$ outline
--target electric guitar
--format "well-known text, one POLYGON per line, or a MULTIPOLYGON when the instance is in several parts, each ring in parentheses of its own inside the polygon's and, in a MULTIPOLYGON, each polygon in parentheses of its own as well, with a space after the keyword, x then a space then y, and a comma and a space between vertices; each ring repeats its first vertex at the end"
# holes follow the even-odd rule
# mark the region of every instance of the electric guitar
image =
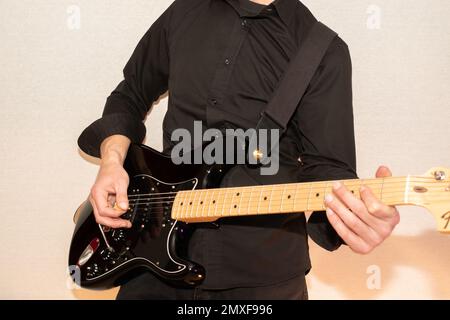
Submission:
MULTIPOLYGON (((129 209, 122 217, 132 222, 131 229, 113 229, 97 224, 89 201, 85 201, 78 209, 74 218, 76 225, 69 252, 69 269, 74 280, 82 287, 94 289, 107 289, 121 284, 136 273, 149 270, 167 281, 188 286, 198 286, 205 278, 206 272, 202 266, 186 258, 187 245, 190 235, 198 223, 210 223, 225 217, 293 213, 324 210, 324 196, 331 192, 332 181, 270 185, 230 188, 219 188, 221 180, 231 166, 222 164, 202 165, 174 164, 169 156, 164 155, 144 145, 131 145, 124 166, 130 178, 128 191, 129 209)), ((368 185, 382 201, 389 205, 415 205, 425 207, 436 217, 438 231, 450 234, 450 168, 433 168, 422 176, 406 176, 358 180, 343 180, 344 185, 358 197, 361 184, 368 185)))

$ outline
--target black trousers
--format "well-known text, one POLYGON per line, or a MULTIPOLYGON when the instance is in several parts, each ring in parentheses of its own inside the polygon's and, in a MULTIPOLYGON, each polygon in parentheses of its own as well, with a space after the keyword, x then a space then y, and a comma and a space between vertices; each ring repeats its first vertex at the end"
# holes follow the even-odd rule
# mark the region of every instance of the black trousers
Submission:
POLYGON ((299 276, 273 285, 254 287, 246 287, 226 289, 216 289, 212 290, 199 287, 195 288, 181 288, 170 285, 153 276, 149 271, 129 281, 121 287, 116 298, 118 300, 307 300, 308 296, 305 278, 304 276, 299 276))

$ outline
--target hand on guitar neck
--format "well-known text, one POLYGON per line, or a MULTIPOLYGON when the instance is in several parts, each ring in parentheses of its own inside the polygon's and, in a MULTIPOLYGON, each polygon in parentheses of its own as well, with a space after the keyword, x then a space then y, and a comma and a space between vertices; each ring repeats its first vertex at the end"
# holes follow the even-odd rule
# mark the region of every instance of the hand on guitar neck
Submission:
MULTIPOLYGON (((400 220, 398 210, 393 206, 389 206, 383 203, 377 198, 369 187, 363 185, 360 189, 360 197, 357 197, 351 192, 341 183, 338 182, 333 185, 333 192, 325 197, 326 213, 331 224, 347 245, 356 253, 367 254, 384 241, 391 233, 400 220)), ((376 173, 376 178, 383 178, 392 176, 391 172, 388 167, 380 166, 376 173)))

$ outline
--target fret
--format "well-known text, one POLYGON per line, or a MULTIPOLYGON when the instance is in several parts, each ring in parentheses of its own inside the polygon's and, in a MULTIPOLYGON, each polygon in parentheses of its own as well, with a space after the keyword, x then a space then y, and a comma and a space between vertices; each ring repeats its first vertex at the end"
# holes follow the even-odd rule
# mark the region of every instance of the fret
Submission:
POLYGON ((238 189, 230 189, 229 191, 230 197, 230 201, 228 202, 230 207, 230 215, 235 215, 237 214, 237 210, 233 210, 236 209, 237 209, 236 201, 235 200, 237 196, 236 194, 238 189), (236 205, 236 208, 235 207, 236 205))
POLYGON ((221 195, 223 194, 223 202, 222 207, 221 216, 224 216, 225 209, 226 197, 226 191, 227 190, 223 189, 222 188, 221 195))
POLYGON ((383 199, 383 192, 384 188, 385 178, 382 178, 382 183, 380 195, 380 200, 382 203, 383 199))
POLYGON ((283 190, 281 197, 280 210, 280 212, 283 212, 283 205, 285 196, 286 188, 289 185, 284 185, 283 190))
POLYGON ((233 204, 234 189, 228 189, 226 193, 225 200, 227 204, 228 208, 229 206, 228 212, 228 216, 232 216, 233 204))
POLYGON ((272 185, 270 194, 269 198, 268 211, 270 214, 271 210, 271 205, 273 194, 273 193, 275 186, 273 186, 272 185))
POLYGON ((185 193, 181 191, 182 192, 178 192, 179 201, 178 212, 178 218, 182 217, 183 216, 184 202, 184 195, 185 193))
POLYGON ((254 188, 251 188, 249 200, 247 206, 247 214, 250 214, 254 212, 251 212, 250 207, 250 205, 252 201, 252 197, 254 188))
POLYGON ((207 216, 209 217, 211 216, 215 216, 215 207, 212 206, 215 205, 212 203, 215 198, 216 189, 212 189, 210 194, 210 198, 208 199, 207 206, 207 211, 208 209, 207 216), (214 208, 214 210, 212 209, 214 208))
POLYGON ((188 191, 187 194, 187 196, 185 200, 186 201, 184 205, 185 205, 185 215, 186 217, 190 217, 190 208, 189 204, 191 200, 192 195, 192 191, 188 191))
POLYGON ((263 190, 263 188, 262 187, 258 187, 260 188, 260 194, 257 208, 257 212, 255 213, 259 214, 260 212, 260 207, 261 201, 263 190))
POLYGON ((225 202, 227 203, 228 209, 228 215, 226 216, 232 216, 233 200, 232 202, 233 198, 233 191, 231 194, 231 198, 228 202, 227 199, 227 198, 232 190, 233 189, 227 189, 227 191, 225 193, 225 202))
POLYGON ((299 191, 299 188, 304 184, 297 184, 295 190, 294 198, 293 203, 294 203, 293 207, 294 207, 294 211, 300 211, 296 209, 295 208, 297 208, 298 204, 297 199, 299 191))
POLYGON ((178 217, 180 209, 180 204, 181 198, 179 197, 179 193, 178 191, 175 195, 175 199, 173 204, 172 206, 172 210, 171 215, 172 219, 176 219, 178 217))
POLYGON ((238 193, 240 193, 239 198, 240 196, 238 207, 238 215, 242 215, 241 212, 242 204, 242 200, 244 196, 245 192, 246 191, 242 191, 246 189, 241 189, 243 190, 238 193))
POLYGON ((307 212, 308 211, 313 211, 317 209, 321 205, 319 197, 322 191, 322 187, 321 189, 322 184, 320 183, 314 182, 309 195, 310 199, 310 200, 307 212))
POLYGON ((208 190, 206 192, 205 198, 203 199, 204 201, 201 214, 202 217, 209 216, 209 204, 208 195, 209 195, 213 192, 208 190), (204 212, 206 208, 207 211, 206 216, 204 212))
POLYGON ((322 203, 321 205, 323 210, 326 210, 325 200, 325 196, 326 196, 328 191, 327 191, 329 187, 330 182, 326 182, 325 185, 324 191, 323 192, 322 203))
POLYGON ((191 211, 190 217, 197 217, 197 210, 194 209, 194 208, 196 205, 196 198, 198 195, 198 191, 193 191, 193 198, 189 203, 191 211))
POLYGON ((212 201, 210 201, 212 202, 210 203, 214 205, 214 215, 215 217, 219 216, 217 214, 217 202, 218 194, 220 189, 216 189, 218 190, 214 190, 214 194, 215 193, 212 201))
POLYGON ((310 186, 309 193, 309 194, 307 198, 306 211, 309 211, 310 200, 312 188, 312 184, 313 186, 312 182, 308 184, 310 185, 310 186))
POLYGON ((235 211, 233 209, 237 209, 237 207, 234 200, 236 196, 236 194, 235 189, 230 189, 228 193, 231 193, 231 198, 229 202, 228 201, 229 208, 230 206, 229 212, 229 216, 233 216, 237 214, 236 213, 231 211, 235 211), (236 205, 236 208, 235 207, 236 205))
POLYGON ((361 178, 359 181, 358 179, 358 183, 359 185, 358 190, 355 190, 354 195, 358 198, 360 198, 360 190, 364 182, 363 178, 362 180, 361 178))

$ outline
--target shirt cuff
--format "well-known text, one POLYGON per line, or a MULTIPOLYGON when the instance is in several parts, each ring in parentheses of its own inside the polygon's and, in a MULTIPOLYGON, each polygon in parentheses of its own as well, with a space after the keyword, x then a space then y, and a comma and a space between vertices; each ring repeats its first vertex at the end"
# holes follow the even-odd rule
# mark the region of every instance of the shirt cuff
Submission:
POLYGON ((139 119, 129 114, 116 113, 118 114, 113 114, 105 115, 88 126, 81 134, 78 139, 78 145, 82 151, 94 157, 100 158, 100 144, 108 137, 114 135, 123 135, 129 138, 132 143, 141 143, 145 137, 146 131, 144 123, 139 119))
POLYGON ((323 248, 329 251, 334 251, 338 249, 342 244, 345 244, 341 237, 339 236, 330 223, 327 218, 325 212, 314 212, 308 220, 307 227, 308 233, 311 239, 317 244, 323 248))

